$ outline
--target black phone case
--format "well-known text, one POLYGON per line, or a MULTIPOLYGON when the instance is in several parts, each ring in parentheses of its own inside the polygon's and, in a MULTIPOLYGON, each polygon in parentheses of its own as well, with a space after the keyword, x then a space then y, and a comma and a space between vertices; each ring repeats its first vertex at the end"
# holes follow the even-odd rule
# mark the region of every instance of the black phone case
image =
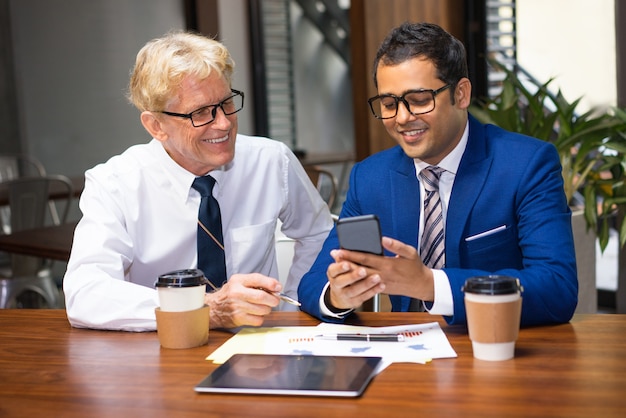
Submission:
POLYGON ((377 215, 363 215, 359 216, 339 219, 336 227, 340 245, 344 249, 382 255, 383 251, 381 240, 381 233, 379 221, 377 215))

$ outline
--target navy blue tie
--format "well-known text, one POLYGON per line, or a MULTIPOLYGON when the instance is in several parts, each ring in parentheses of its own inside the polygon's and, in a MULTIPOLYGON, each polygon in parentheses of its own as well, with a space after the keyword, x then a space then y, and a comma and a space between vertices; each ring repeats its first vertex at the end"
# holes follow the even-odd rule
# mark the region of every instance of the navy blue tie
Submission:
POLYGON ((221 287, 227 280, 225 262, 225 256, 223 244, 223 238, 220 209, 217 201, 212 194, 212 190, 216 180, 210 176, 197 177, 191 186, 200 193, 202 197, 198 217, 197 243, 198 261, 198 268, 202 270, 208 280, 217 288, 221 287))

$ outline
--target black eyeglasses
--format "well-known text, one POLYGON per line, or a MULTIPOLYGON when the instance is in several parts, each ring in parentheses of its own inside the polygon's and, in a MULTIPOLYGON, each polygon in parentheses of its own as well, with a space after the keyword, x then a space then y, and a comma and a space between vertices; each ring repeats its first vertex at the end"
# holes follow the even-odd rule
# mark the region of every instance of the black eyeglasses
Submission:
POLYGON ((379 119, 389 119, 395 117, 397 114, 399 102, 402 102, 410 113, 415 116, 431 112, 435 109, 435 97, 440 93, 453 86, 453 82, 436 90, 426 89, 411 90, 406 92, 400 97, 390 94, 372 97, 368 101, 370 108, 374 116, 379 119))
POLYGON ((194 127, 200 127, 209 124, 215 120, 217 109, 221 108, 225 115, 231 115, 238 112, 243 108, 244 100, 244 93, 235 89, 231 89, 232 95, 216 104, 205 106, 186 114, 164 111, 159 112, 171 116, 189 119, 194 127))

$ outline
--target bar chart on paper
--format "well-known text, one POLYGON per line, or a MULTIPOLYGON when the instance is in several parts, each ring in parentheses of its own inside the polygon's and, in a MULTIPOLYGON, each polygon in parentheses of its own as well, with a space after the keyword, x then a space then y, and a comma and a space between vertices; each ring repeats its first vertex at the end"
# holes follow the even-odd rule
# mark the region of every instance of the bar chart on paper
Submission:
POLYGON ((265 353, 278 354, 325 355, 362 356, 375 356, 382 357, 387 363, 400 362, 411 362, 424 363, 437 358, 449 358, 457 356, 437 322, 433 323, 382 327, 361 327, 331 324, 321 324, 308 330, 297 329, 292 334, 288 331, 277 333, 269 333, 265 340, 265 353), (384 341, 376 341, 365 339, 345 339, 319 338, 320 335, 389 335, 391 339, 384 341))

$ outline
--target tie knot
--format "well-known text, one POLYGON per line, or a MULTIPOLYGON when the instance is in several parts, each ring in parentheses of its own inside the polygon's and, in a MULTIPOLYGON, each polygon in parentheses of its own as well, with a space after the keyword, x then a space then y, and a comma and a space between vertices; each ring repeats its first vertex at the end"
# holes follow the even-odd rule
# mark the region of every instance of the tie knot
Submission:
POLYGON ((215 184, 215 180, 213 177, 206 175, 208 176, 196 177, 193 183, 192 187, 200 193, 202 197, 207 197, 212 195, 212 190, 215 184))
POLYGON ((430 191, 438 191, 439 187, 439 181, 441 174, 446 170, 442 168, 435 166, 428 166, 420 171, 420 176, 422 179, 425 190, 430 191))

